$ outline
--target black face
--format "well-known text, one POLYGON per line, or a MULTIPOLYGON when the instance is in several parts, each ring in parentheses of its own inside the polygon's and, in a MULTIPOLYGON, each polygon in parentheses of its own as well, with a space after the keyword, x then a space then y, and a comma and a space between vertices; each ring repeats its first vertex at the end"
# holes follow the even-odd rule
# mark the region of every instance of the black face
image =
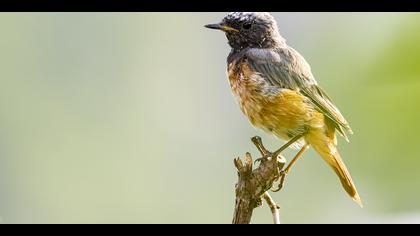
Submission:
POLYGON ((225 32, 231 47, 237 50, 248 48, 267 48, 279 46, 283 40, 279 34, 276 22, 272 16, 268 13, 258 12, 232 12, 223 19, 221 23, 212 25, 205 25, 209 28, 221 30, 225 32))

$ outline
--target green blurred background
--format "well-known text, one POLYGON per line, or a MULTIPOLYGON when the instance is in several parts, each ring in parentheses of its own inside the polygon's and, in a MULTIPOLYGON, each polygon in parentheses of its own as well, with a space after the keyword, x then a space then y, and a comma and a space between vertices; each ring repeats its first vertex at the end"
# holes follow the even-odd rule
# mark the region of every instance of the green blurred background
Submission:
MULTIPOLYGON (((259 134, 271 150, 279 147, 281 142, 251 127, 234 100, 226 77, 225 62, 229 49, 224 34, 203 28, 204 24, 218 22, 226 13, 1 13, 0 18, 0 223, 231 223, 234 204, 234 188, 237 178, 232 159, 247 152, 258 154, 248 138, 259 134)), ((420 223, 420 151, 417 146, 420 115, 420 14, 412 13, 273 13, 278 22, 281 34, 307 59, 317 80, 328 92, 355 130, 350 143, 339 139, 339 147, 366 205, 362 210, 344 193, 335 175, 311 149, 288 176, 284 191, 272 195, 281 207, 281 216, 284 223, 420 223)), ((271 215, 266 206, 255 210, 253 223, 271 223, 271 215)), ((294 152, 289 150, 286 154, 290 159, 294 152)))

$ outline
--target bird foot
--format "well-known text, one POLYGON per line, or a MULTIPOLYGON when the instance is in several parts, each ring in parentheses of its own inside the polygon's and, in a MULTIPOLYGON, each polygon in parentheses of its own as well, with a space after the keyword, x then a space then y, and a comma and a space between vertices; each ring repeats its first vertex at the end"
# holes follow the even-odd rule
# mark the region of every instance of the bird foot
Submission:
POLYGON ((255 164, 259 162, 263 163, 264 162, 268 160, 269 155, 265 155, 265 156, 258 158, 254 160, 254 164, 255 164))
POLYGON ((273 189, 272 192, 276 192, 280 191, 283 187, 284 186, 285 178, 287 175, 287 171, 281 170, 279 176, 280 181, 278 185, 277 189, 273 189))

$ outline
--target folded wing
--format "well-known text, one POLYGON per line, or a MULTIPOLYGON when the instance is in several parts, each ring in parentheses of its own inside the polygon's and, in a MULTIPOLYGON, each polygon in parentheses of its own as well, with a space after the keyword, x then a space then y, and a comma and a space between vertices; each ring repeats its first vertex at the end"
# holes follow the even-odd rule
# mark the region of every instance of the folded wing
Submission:
POLYGON ((348 123, 334 104, 331 99, 322 88, 318 85, 311 72, 310 67, 304 58, 296 51, 290 47, 283 47, 275 50, 269 49, 250 49, 246 51, 245 56, 251 69, 257 72, 273 85, 298 91, 309 99, 317 110, 324 114, 331 122, 339 133, 347 140, 348 140, 346 132, 352 134, 352 131, 348 123))

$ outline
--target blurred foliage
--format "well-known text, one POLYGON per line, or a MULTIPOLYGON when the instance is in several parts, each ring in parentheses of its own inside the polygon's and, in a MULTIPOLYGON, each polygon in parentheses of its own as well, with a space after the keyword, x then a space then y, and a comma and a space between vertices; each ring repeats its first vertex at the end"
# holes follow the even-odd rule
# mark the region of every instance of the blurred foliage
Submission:
MULTIPOLYGON (((276 149, 282 142, 251 127, 235 103, 226 78, 225 63, 229 48, 223 35, 203 28, 204 24, 220 20, 226 13, 6 13, 0 15, 1 40, 0 107, 0 223, 63 223, 229 223, 232 217, 236 176, 232 160, 248 151, 258 154, 248 138, 259 134, 270 149, 276 149)), ((416 13, 274 13, 283 37, 308 60, 318 81, 332 97, 355 131, 349 144, 340 139, 340 151, 351 172, 366 205, 362 210, 346 196, 334 174, 312 150, 298 164, 288 177, 284 190, 273 196, 280 205, 283 222, 290 223, 420 222, 419 151, 416 147, 419 113, 417 103, 420 97, 420 63, 417 57, 420 52, 420 15, 416 13)), ((256 210, 253 223, 271 223, 269 210, 264 207, 256 210)), ((290 158, 295 151, 290 150, 285 154, 290 158)))

